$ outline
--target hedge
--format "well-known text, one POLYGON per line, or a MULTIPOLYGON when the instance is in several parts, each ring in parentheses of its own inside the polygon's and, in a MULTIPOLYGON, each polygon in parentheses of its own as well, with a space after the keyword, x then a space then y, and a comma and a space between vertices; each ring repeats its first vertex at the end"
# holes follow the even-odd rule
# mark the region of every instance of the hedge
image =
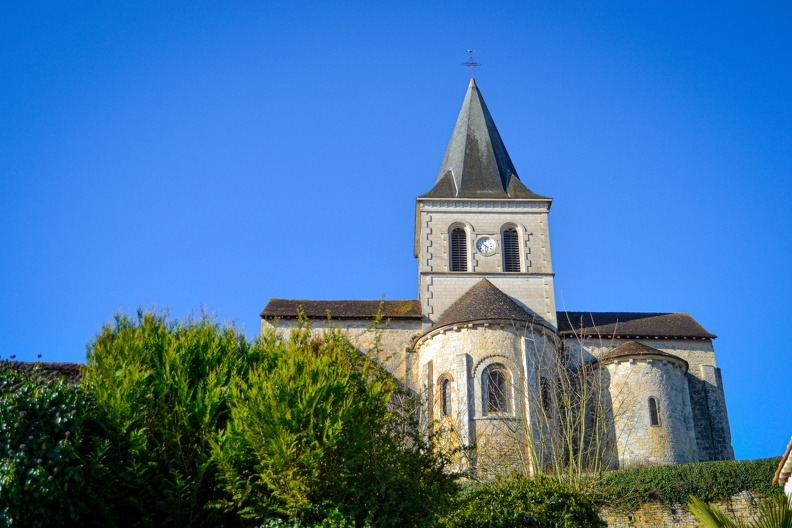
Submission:
POLYGON ((746 461, 722 461, 706 462, 669 466, 642 467, 609 472, 592 482, 592 498, 598 505, 621 509, 631 509, 642 503, 687 504, 692 494, 706 502, 725 500, 743 491, 750 491, 762 496, 768 496, 781 493, 781 488, 771 486, 771 480, 781 458, 775 458, 746 461))

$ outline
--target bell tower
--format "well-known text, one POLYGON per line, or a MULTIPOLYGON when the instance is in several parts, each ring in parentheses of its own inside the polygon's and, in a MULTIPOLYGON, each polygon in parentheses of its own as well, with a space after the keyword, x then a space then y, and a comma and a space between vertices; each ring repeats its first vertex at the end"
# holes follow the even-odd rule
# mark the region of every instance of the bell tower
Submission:
POLYGON ((419 262, 420 300, 427 327, 437 322, 452 304, 483 279, 487 279, 524 309, 551 328, 557 328, 554 286, 548 226, 548 213, 553 200, 530 191, 520 180, 475 81, 472 77, 434 186, 430 191, 418 197, 416 207, 415 255, 419 262))

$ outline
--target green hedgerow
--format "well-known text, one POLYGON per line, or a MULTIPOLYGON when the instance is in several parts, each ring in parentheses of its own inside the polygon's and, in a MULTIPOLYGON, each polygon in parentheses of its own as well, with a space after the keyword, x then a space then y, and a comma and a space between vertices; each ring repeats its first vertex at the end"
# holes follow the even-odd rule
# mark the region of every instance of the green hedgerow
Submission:
POLYGON ((607 526, 599 517, 597 508, 590 500, 566 486, 548 477, 540 476, 532 478, 516 474, 508 478, 500 479, 474 487, 467 493, 460 497, 454 510, 442 519, 441 526, 448 528, 502 528, 517 527, 540 528, 601 528, 607 526))
POLYGON ((715 461, 666 466, 652 466, 631 468, 606 473, 594 480, 592 485, 594 501, 598 504, 607 505, 611 508, 629 510, 640 504, 650 502, 666 504, 686 504, 692 494, 707 502, 728 499, 734 495, 743 491, 750 491, 765 497, 780 493, 780 488, 771 485, 771 481, 780 459, 776 458, 745 461, 715 461))

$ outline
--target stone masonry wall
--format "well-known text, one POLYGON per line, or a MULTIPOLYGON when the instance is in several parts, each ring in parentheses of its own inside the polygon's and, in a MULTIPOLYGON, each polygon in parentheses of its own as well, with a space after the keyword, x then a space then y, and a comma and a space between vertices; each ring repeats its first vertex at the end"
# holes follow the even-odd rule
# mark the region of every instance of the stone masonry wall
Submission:
POLYGON ((686 374, 691 400, 691 406, 694 422, 694 428, 696 436, 698 456, 698 461, 706 461, 717 460, 714 447, 713 440, 712 427, 709 406, 707 403, 707 394, 704 381, 689 372, 686 374))
MULTIPOLYGON (((719 370, 716 365, 712 340, 674 339, 639 339, 644 344, 688 361, 689 369, 686 376, 696 442, 696 460, 701 461, 734 459, 724 391, 719 370)), ((565 339, 565 348, 573 357, 582 354, 588 362, 601 357, 614 348, 627 341, 627 339, 601 339, 590 338, 582 340, 572 339, 565 339)))
POLYGON ((604 365, 601 371, 609 376, 608 385, 611 398, 615 440, 618 450, 618 463, 620 468, 646 464, 678 464, 696 461, 696 449, 690 401, 683 363, 679 360, 659 357, 623 358, 604 365), (650 423, 649 398, 654 398, 657 404, 658 426, 650 423))
POLYGON ((463 325, 444 329, 422 338, 416 345, 419 360, 422 382, 428 401, 433 401, 434 412, 429 414, 437 418, 441 415, 437 399, 432 395, 438 391, 441 380, 449 378, 455 387, 450 419, 456 422, 455 429, 462 445, 476 443, 475 464, 481 474, 507 473, 514 470, 525 470, 524 458, 523 421, 524 412, 521 385, 523 378, 520 354, 522 337, 517 329, 508 325, 488 324, 484 325, 463 325), (490 365, 495 363, 505 366, 509 373, 511 392, 508 397, 509 403, 508 412, 488 416, 483 406, 482 379, 483 371, 490 365))
MULTIPOLYGON (((608 528, 700 528, 700 524, 686 504, 678 504, 672 506, 654 503, 641 504, 635 511, 623 512, 604 508, 600 510, 600 515, 608 524, 608 528)), ((758 499, 749 492, 743 492, 726 501, 715 502, 716 506, 733 519, 738 519, 748 522, 755 520, 758 514, 758 499)))
POLYGON ((731 442, 731 437, 722 379, 720 369, 711 365, 701 365, 699 369, 706 393, 712 436, 712 446, 713 460, 731 460, 735 458, 731 442))
POLYGON ((417 248, 419 252, 420 296, 424 314, 432 321, 436 321, 457 299, 482 278, 488 278, 500 289, 550 323, 556 326, 556 317, 548 223, 548 202, 508 201, 483 202, 446 200, 440 201, 419 200, 417 248), (506 226, 517 228, 521 250, 521 273, 502 273, 501 231, 506 226), (449 233, 453 226, 463 227, 468 234, 468 272, 451 272, 449 268, 449 233), (486 234, 498 243, 494 254, 487 256, 480 254, 475 248, 475 241, 486 234))
POLYGON ((456 325, 433 332, 421 338, 415 345, 419 360, 419 372, 424 394, 432 405, 430 417, 453 423, 453 432, 461 447, 476 443, 474 463, 481 479, 513 471, 530 471, 528 427, 530 421, 528 409, 535 405, 538 398, 538 371, 537 358, 553 349, 553 344, 541 327, 503 321, 456 325), (508 411, 491 413, 486 409, 485 378, 489 368, 499 365, 505 367, 509 373, 508 411), (439 396, 444 379, 451 382, 453 398, 449 416, 443 417, 442 400, 439 396))
POLYGON ((691 405, 693 410, 699 461, 734 459, 725 396, 720 370, 717 366, 712 340, 680 340, 645 340, 644 343, 665 352, 673 354, 687 361, 689 365, 688 376, 688 383, 691 396, 691 405))

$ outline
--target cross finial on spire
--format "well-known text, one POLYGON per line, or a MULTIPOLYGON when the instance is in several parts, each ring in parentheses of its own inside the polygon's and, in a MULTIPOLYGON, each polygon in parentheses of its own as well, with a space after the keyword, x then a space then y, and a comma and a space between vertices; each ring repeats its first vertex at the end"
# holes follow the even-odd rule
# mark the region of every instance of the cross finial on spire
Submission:
POLYGON ((474 69, 481 64, 473 60, 473 56, 474 50, 472 49, 467 49, 469 56, 467 62, 462 64, 470 69, 471 78, 475 77, 474 76, 474 69))

